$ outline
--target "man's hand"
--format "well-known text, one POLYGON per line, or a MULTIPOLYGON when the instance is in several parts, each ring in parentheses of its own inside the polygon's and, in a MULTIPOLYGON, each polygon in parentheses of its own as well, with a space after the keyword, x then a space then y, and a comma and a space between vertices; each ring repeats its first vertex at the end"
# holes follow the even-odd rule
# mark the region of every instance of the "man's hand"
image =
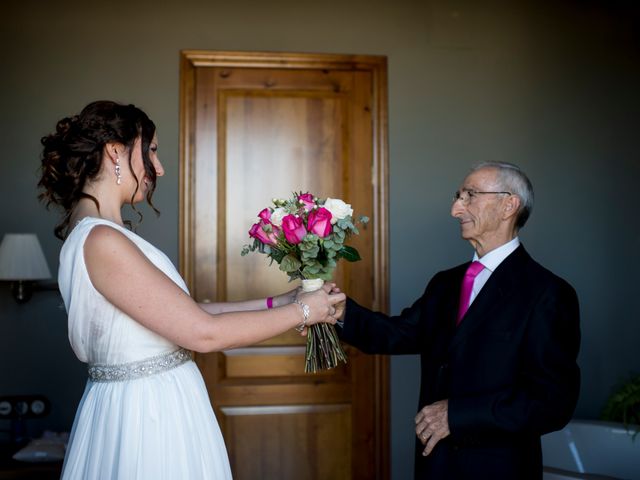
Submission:
MULTIPOLYGON (((346 308, 346 301, 335 304, 334 306, 336 309, 335 313, 333 314, 334 318, 338 321, 343 321, 344 319, 344 315, 346 308)), ((331 293, 341 293, 341 291, 339 287, 338 287, 334 284, 333 289, 332 287, 331 293)))
POLYGON ((423 452, 423 456, 429 455, 437 443, 442 439, 448 436, 450 433, 448 422, 448 400, 440 400, 421 409, 415 418, 416 428, 416 434, 421 442, 426 447, 423 452))

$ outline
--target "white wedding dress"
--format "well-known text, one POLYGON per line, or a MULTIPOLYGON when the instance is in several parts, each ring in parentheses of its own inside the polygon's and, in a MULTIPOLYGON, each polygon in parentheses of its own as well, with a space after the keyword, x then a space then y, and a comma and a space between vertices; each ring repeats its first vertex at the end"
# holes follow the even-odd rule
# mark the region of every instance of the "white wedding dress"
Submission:
POLYGON ((76 226, 65 241, 60 254, 59 284, 68 314, 69 339, 77 357, 89 365, 89 378, 75 418, 63 468, 62 479, 155 479, 232 479, 223 438, 214 415, 202 377, 188 352, 139 324, 105 299, 92 285, 85 265, 83 247, 88 234, 95 225, 104 224, 123 232, 161 270, 186 292, 186 285, 169 259, 159 250, 132 232, 112 222, 95 218, 84 218, 76 226))

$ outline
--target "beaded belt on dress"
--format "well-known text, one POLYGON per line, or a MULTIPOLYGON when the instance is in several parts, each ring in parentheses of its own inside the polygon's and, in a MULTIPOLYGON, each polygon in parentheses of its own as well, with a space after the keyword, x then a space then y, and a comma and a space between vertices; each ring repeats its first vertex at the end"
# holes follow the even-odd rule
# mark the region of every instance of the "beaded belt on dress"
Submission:
POLYGON ((109 382, 131 380, 149 376, 167 371, 191 360, 191 353, 183 348, 172 352, 130 363, 110 365, 94 364, 89 364, 88 369, 89 379, 95 382, 109 382))

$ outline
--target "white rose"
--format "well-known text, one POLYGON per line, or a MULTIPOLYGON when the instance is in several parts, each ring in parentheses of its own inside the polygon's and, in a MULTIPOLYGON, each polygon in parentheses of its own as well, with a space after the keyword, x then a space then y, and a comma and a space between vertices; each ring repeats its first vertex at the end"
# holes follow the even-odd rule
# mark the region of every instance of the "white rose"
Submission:
POLYGON ((282 227, 282 220, 288 213, 285 209, 281 207, 276 207, 272 213, 270 218, 270 222, 274 225, 278 227, 282 227))
POLYGON ((334 224, 340 219, 343 219, 353 214, 353 210, 350 205, 339 199, 327 198, 323 206, 332 214, 331 223, 334 224))

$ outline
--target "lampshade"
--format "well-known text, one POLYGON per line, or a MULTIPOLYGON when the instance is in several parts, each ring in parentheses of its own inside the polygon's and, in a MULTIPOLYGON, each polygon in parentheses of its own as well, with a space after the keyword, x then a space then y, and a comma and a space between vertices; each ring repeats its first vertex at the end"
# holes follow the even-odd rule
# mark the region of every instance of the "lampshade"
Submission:
POLYGON ((0 280, 20 281, 27 280, 41 280, 51 278, 51 274, 38 239, 35 234, 17 234, 9 233, 4 235, 0 248, 0 280))

